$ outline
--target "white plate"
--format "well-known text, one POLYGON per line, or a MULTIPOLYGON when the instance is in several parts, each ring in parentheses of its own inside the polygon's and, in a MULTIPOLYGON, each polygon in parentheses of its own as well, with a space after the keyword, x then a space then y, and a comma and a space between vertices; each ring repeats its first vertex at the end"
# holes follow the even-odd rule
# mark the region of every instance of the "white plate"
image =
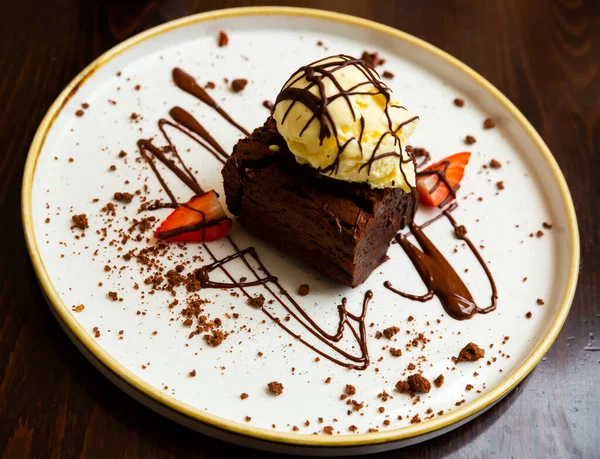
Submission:
MULTIPOLYGON (((60 96, 41 125, 30 151, 23 184, 23 221, 34 266, 57 318, 78 346, 112 380, 151 407, 195 429, 236 442, 278 451, 338 454, 373 452, 403 446, 434 436, 467 421, 505 395, 533 368, 554 340, 568 312, 576 282, 579 251, 577 227, 570 195, 554 159, 535 131, 511 103, 479 75, 441 51, 409 35, 372 22, 321 11, 279 8, 251 8, 219 11, 186 18, 147 31, 114 48, 84 70, 60 96), (424 304, 404 299, 383 288, 385 279, 406 290, 423 291, 423 284, 397 244, 389 249, 390 260, 376 270, 365 284, 353 290, 325 279, 292 258, 251 237, 237 224, 230 235, 242 249, 253 245, 268 268, 291 293, 302 283, 310 284, 311 294, 297 299, 319 325, 334 331, 341 297, 347 297, 350 311, 357 311, 367 288, 375 293, 366 318, 371 364, 365 371, 352 371, 323 359, 315 363, 315 353, 282 331, 277 325, 224 290, 201 290, 209 316, 223 318, 225 330, 236 331, 219 348, 208 347, 200 335, 190 339, 169 293, 146 294, 145 275, 134 261, 126 262, 118 255, 141 245, 130 241, 122 253, 108 243, 137 216, 139 198, 129 205, 117 204, 117 215, 104 242, 97 230, 107 226, 102 208, 116 191, 133 191, 147 185, 149 198, 163 198, 162 189, 146 164, 137 160, 136 139, 158 136, 157 121, 177 104, 194 114, 228 151, 241 136, 212 110, 174 86, 170 70, 178 65, 202 82, 213 81, 218 85, 210 94, 248 130, 261 125, 269 113, 261 102, 274 99, 285 79, 300 66, 330 54, 360 55, 363 50, 379 51, 387 61, 383 68, 396 74, 389 83, 399 99, 422 119, 410 143, 429 149, 435 160, 466 149, 463 140, 467 133, 477 138, 454 216, 466 226, 493 273, 499 292, 497 311, 460 322, 447 317, 437 299, 424 304), (412 361, 430 380, 442 373, 447 381, 417 402, 392 390, 412 361), (471 340, 487 350, 485 360, 454 366, 450 358, 471 340), (432 341, 395 358, 381 348, 387 344, 402 348, 420 331, 432 341), (366 404, 362 411, 350 411, 340 395, 348 383, 358 388, 353 398, 366 404), (71 229, 71 214, 86 213, 91 224, 84 238, 76 238, 80 231, 71 229), (250 81, 243 93, 233 94, 223 79, 246 78, 250 81), (376 332, 396 324, 402 331, 391 342, 373 337, 376 332), (266 384, 274 379, 284 384, 284 393, 277 398, 266 391, 266 384), (215 40, 220 29, 229 33, 229 46, 218 48, 215 40), (546 220, 554 226, 541 237, 532 237, 546 220), (483 131, 482 122, 487 116, 496 120, 497 128, 483 131), (496 158, 504 165, 498 171, 481 167, 496 158), (384 403, 376 396, 384 389, 394 397, 384 403), (116 291, 123 302, 110 302, 107 291, 116 291), (83 102, 90 104, 81 118, 74 115, 83 102), (466 99, 466 106, 458 109, 452 102, 455 97, 466 99), (323 435, 323 426, 334 426, 334 435, 323 435), (225 319, 233 306, 240 319, 225 319), (143 115, 137 123, 129 119, 132 111, 143 115), (71 310, 79 303, 86 306, 80 314, 71 310), (128 153, 126 160, 117 157, 121 149, 128 153), (348 426, 356 424, 359 433, 350 433, 348 426), (503 181, 506 188, 498 193, 497 182, 503 181), (409 423, 419 413, 422 423, 409 423), (426 421, 430 407, 436 415, 426 421)), ((448 257, 483 307, 489 302, 490 287, 471 254, 459 245, 446 221, 439 221, 426 231, 448 257)), ((204 188, 222 191, 220 163, 182 135, 172 135, 204 188)), ((171 255, 210 257, 199 245, 189 245, 185 251, 172 246, 171 255)), ((231 250, 222 239, 209 245, 221 257, 231 250)), ((180 200, 187 200, 190 191, 170 180, 180 200)), ((182 304, 186 293, 180 290, 177 297, 182 304)), ((161 219, 169 210, 153 214, 161 219)))

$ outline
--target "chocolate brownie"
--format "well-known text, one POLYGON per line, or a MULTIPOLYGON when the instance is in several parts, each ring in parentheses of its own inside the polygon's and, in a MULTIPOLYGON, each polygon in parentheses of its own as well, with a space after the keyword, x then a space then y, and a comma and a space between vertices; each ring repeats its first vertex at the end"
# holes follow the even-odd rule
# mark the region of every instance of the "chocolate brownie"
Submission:
POLYGON ((310 167, 298 164, 282 136, 277 132, 275 121, 270 117, 263 126, 258 128, 248 137, 238 142, 222 171, 227 206, 245 228, 255 235, 294 255, 319 271, 340 282, 354 287, 364 282, 375 268, 384 261, 389 244, 396 232, 411 221, 416 207, 416 192, 406 192, 399 188, 375 189, 364 183, 351 183, 326 177, 310 167))

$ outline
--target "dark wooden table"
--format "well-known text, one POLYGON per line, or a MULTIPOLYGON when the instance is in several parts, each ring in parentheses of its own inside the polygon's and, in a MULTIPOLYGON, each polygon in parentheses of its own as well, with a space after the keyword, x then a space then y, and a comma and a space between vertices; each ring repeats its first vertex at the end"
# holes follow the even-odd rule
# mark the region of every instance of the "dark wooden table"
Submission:
MULTIPOLYGON (((371 19, 405 30, 451 53, 487 78, 517 105, 540 133, 558 160, 572 191, 581 231, 582 266, 577 293, 567 322, 546 358, 516 390, 474 421, 438 439, 379 457, 562 457, 600 457, 600 353, 583 350, 594 333, 600 341, 600 248, 600 2, 593 0, 489 0, 385 1, 308 0, 282 3, 299 6, 330 9, 371 19)), ((0 253, 0 450, 5 458, 88 457, 275 457, 223 443, 184 429, 135 402, 101 376, 71 344, 51 315, 38 286, 28 258, 20 222, 21 176, 30 142, 43 115, 59 92, 87 63, 122 40, 155 25, 189 14, 225 7, 274 3, 248 0, 212 1, 23 0, 3 2, 0 24, 0 253)))

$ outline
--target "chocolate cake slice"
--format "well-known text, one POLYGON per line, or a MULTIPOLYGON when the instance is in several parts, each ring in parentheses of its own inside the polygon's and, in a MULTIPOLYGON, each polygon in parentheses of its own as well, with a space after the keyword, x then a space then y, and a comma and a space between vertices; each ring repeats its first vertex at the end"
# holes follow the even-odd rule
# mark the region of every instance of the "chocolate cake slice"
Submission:
POLYGON ((248 137, 238 142, 222 170, 227 206, 238 218, 239 223, 256 236, 299 258, 322 273, 340 282, 354 287, 364 282, 385 259, 389 244, 396 232, 412 220, 417 203, 415 191, 408 193, 400 188, 375 189, 364 183, 352 183, 327 177, 308 166, 298 164, 282 136, 277 132, 275 121, 270 117, 263 126, 257 129, 248 137))

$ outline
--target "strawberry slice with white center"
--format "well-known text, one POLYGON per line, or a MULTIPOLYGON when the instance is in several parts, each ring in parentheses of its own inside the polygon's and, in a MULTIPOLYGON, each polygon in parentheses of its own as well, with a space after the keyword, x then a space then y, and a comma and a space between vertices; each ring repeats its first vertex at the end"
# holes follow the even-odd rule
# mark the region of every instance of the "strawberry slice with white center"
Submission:
POLYGON ((213 190, 200 195, 196 196, 186 203, 179 206, 166 218, 156 230, 154 234, 156 238, 163 240, 187 242, 209 242, 217 239, 228 233, 232 225, 232 221, 227 216, 219 202, 217 193, 213 190))
POLYGON ((448 157, 436 163, 417 173, 416 187, 419 193, 420 202, 429 206, 438 206, 446 204, 452 201, 463 177, 465 168, 469 160, 471 152, 461 152, 448 157))

